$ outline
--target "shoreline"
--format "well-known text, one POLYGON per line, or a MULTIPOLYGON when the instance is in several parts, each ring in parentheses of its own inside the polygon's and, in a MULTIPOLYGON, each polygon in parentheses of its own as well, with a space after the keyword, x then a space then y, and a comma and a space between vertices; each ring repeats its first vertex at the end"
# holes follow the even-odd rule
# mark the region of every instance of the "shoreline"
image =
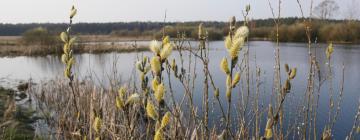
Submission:
MULTIPOLYGON (((78 43, 74 47, 74 54, 91 53, 95 54, 100 53, 116 52, 121 53, 140 51, 149 51, 148 45, 140 43, 135 45, 135 43, 145 41, 149 41, 153 39, 150 37, 119 37, 107 35, 78 35, 78 43)), ((62 54, 62 44, 47 45, 49 46, 41 45, 27 45, 21 44, 21 36, 0 36, 0 57, 5 57, 28 56, 43 56, 55 54, 62 54)), ((266 41, 273 42, 270 38, 250 38, 249 41, 266 41)), ((343 42, 333 42, 333 44, 344 45, 359 45, 359 43, 343 42)), ((282 43, 305 43, 303 42, 279 42, 282 43)), ((189 39, 189 41, 197 41, 193 39, 189 39)), ((210 40, 213 41, 223 41, 221 40, 210 40)))
MULTIPOLYGON (((44 56, 49 55, 62 54, 61 46, 58 45, 54 46, 48 46, 34 45, 26 46, 23 45, 19 46, 0 46, 0 57, 7 57, 28 56, 44 56)), ((94 54, 98 53, 117 52, 121 53, 139 51, 145 51, 149 50, 147 46, 143 46, 139 45, 135 46, 125 45, 77 45, 75 46, 74 47, 74 54, 90 53, 94 53, 94 54)))

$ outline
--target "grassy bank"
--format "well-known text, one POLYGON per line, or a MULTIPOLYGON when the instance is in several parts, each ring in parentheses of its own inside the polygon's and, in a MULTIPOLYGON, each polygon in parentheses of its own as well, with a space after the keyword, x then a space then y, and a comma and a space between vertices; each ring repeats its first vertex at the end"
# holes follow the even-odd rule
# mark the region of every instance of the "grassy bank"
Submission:
MULTIPOLYGON (((120 44, 110 43, 120 41, 128 42, 126 41, 133 42, 141 40, 150 40, 146 37, 136 38, 126 37, 128 38, 112 37, 104 35, 95 36, 86 35, 82 36, 79 36, 78 43, 74 47, 74 53, 93 53, 116 52, 122 52, 143 51, 148 50, 148 47, 139 45, 135 45, 132 43, 122 43, 120 44), (103 43, 107 41, 109 43, 103 43)), ((60 44, 47 45, 37 44, 26 44, 22 43, 21 37, 15 36, 2 36, 0 39, 0 57, 9 56, 41 56, 51 54, 61 54, 62 50, 62 45, 60 44)))
MULTIPOLYGON (((40 46, 36 45, 26 46, 23 45, 19 46, 11 46, 8 45, 4 46, 0 46, 0 57, 13 56, 42 56, 52 54, 61 54, 61 46, 40 46)), ((79 45, 75 46, 74 50, 75 54, 86 53, 96 53, 115 52, 124 52, 143 51, 148 50, 148 48, 144 46, 135 46, 128 44, 130 45, 79 45)))

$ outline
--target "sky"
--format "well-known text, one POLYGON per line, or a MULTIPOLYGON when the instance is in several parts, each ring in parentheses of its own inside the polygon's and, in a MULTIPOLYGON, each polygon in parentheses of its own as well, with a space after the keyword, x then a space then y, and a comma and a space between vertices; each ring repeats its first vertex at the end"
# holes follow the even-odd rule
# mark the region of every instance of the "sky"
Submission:
MULTIPOLYGON (((249 17, 253 19, 260 19, 273 17, 270 10, 268 0, 0 0, 0 23, 63 23, 68 21, 68 16, 71 6, 74 5, 78 9, 78 13, 74 20, 76 22, 120 22, 143 21, 163 21, 165 11, 167 11, 167 21, 227 21, 231 16, 235 16, 239 19, 242 19, 242 12, 247 4, 251 4, 251 9, 249 17)), ((296 0, 282 0, 281 9, 281 17, 292 17, 296 16, 301 17, 301 13, 296 0)), ((336 0, 340 7, 340 9, 334 18, 341 19, 345 17, 349 7, 353 6, 352 1, 359 3, 360 0, 336 0)), ((303 8, 305 16, 309 15, 311 0, 299 0, 303 8)), ((277 7, 278 0, 269 0, 277 14, 277 7)), ((314 7, 323 0, 314 0, 314 7)), ((358 6, 352 9, 358 9, 358 6)))

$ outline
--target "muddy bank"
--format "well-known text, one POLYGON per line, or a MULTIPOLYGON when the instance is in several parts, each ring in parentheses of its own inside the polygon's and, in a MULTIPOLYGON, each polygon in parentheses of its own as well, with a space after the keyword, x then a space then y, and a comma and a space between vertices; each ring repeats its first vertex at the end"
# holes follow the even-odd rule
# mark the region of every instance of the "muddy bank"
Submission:
POLYGON ((0 86, 0 139, 22 140, 25 139, 37 139, 35 135, 35 130, 32 124, 33 124, 40 118, 35 115, 35 112, 30 106, 31 99, 26 97, 28 97, 26 93, 27 88, 26 83, 17 85, 19 89, 8 89, 0 86))

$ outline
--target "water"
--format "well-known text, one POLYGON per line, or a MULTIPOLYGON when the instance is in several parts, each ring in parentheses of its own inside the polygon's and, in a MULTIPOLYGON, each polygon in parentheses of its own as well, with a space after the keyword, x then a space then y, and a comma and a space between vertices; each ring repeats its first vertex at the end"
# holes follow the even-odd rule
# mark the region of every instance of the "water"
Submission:
MULTIPOLYGON (((360 68, 360 45, 335 45, 335 50, 332 57, 333 73, 333 84, 335 98, 339 93, 343 63, 345 67, 345 77, 343 101, 341 105, 341 111, 334 129, 333 134, 335 139, 344 139, 346 135, 350 132, 358 105, 360 87, 358 83, 360 82, 360 74, 358 71, 360 68)), ((134 64, 137 58, 142 55, 151 56, 151 52, 116 53, 94 54, 82 54, 76 55, 76 73, 78 77, 83 78, 89 75, 96 75, 93 80, 105 87, 108 83, 108 77, 112 75, 115 69, 117 71, 116 75, 121 75, 121 80, 125 82, 129 81, 134 75, 134 64)), ((63 66, 58 56, 49 55, 44 57, 6 57, 0 58, 0 77, 9 79, 20 80, 26 80, 31 78, 36 82, 49 80, 63 75, 63 66)), ((292 67, 297 67, 298 70, 297 75, 292 84, 292 91, 286 100, 286 104, 290 104, 294 106, 284 106, 289 111, 286 115, 295 116, 303 100, 306 89, 307 77, 309 69, 308 58, 308 51, 306 44, 298 43, 281 43, 280 49, 281 65, 287 63, 292 67)), ((255 68, 255 64, 262 70, 261 74, 260 103, 266 107, 271 98, 274 67, 274 43, 261 41, 250 42, 250 58, 252 79, 254 80, 255 68)), ((220 71, 219 64, 221 59, 227 54, 222 41, 210 42, 210 58, 209 69, 214 79, 216 85, 220 88, 223 104, 226 108, 225 95, 225 75, 220 71)), ((327 121, 329 98, 328 82, 326 82, 321 86, 320 102, 318 112, 318 133, 322 132, 324 125, 327 121)), ((202 77, 203 75, 201 62, 197 60, 197 77, 194 99, 196 105, 201 105, 202 95, 202 77)), ((323 79, 327 71, 325 51, 326 44, 317 44, 312 51, 316 53, 322 72, 323 79)), ((210 123, 215 125, 220 117, 219 108, 216 103, 210 106, 215 109, 210 113, 210 123)), ((183 95, 183 89, 177 81, 173 81, 176 94, 176 99, 181 99, 183 95)), ((234 101, 238 100, 244 94, 236 88, 233 93, 234 101)), ((174 57, 179 65, 179 53, 174 51, 171 59, 174 57)), ((250 99, 254 96, 255 90, 252 86, 251 91, 250 99)), ((282 71, 282 81, 287 76, 282 71)), ((212 90, 210 90, 210 96, 212 99, 212 90)), ((255 80, 249 81, 255 84, 255 80)), ((199 107, 199 115, 201 111, 201 107, 199 107)), ((234 102, 234 106, 239 105, 234 102)), ((236 121, 235 117, 232 121, 236 121)))

